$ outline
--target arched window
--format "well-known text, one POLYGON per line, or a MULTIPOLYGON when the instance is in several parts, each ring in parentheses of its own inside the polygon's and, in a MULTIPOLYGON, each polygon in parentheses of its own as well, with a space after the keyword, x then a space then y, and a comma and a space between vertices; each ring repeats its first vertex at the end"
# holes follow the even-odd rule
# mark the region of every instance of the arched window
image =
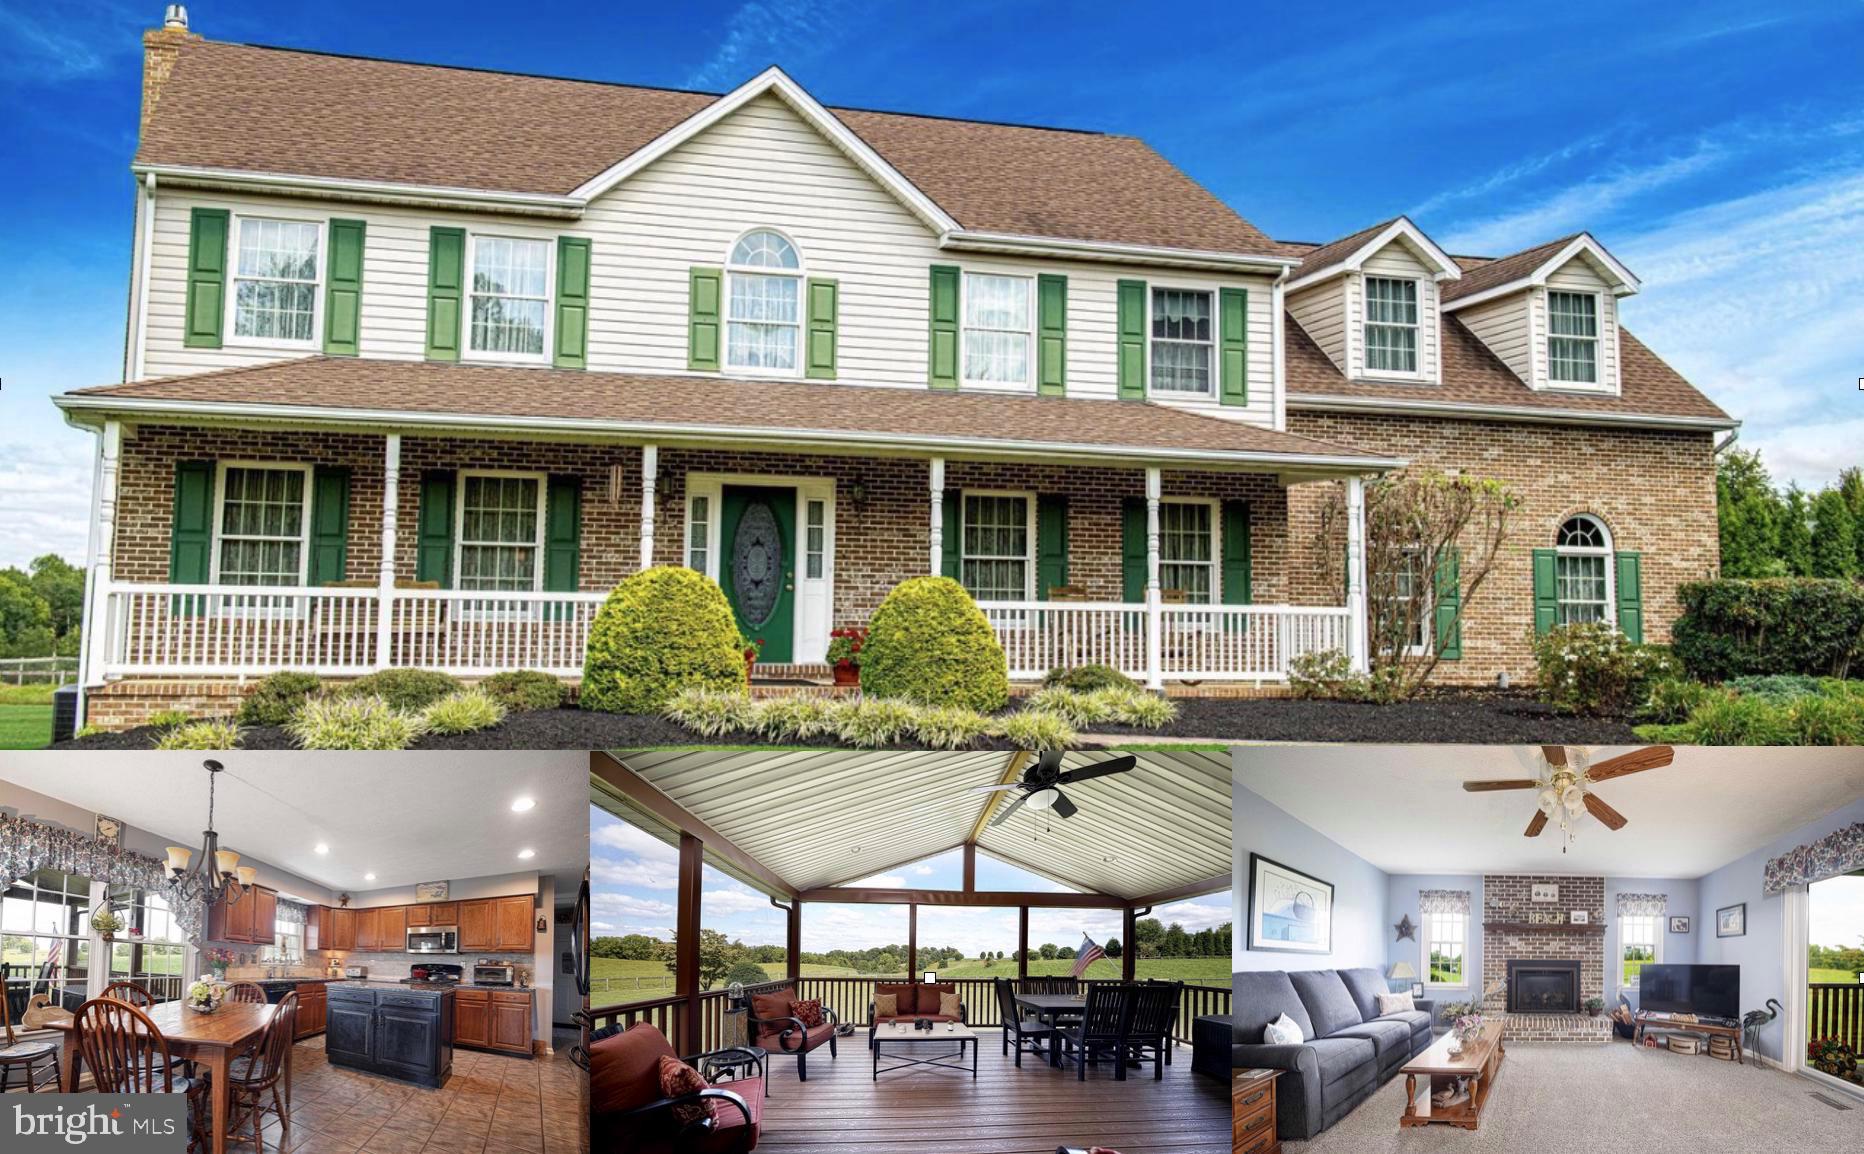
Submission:
POLYGON ((1561 524, 1557 534, 1555 563, 1557 624, 1599 623, 1612 621, 1613 556, 1609 531, 1601 521, 1590 515, 1578 514, 1561 524))
POLYGON ((734 245, 727 262, 727 323, 725 368, 795 373, 800 362, 802 265, 797 249, 787 238, 774 231, 765 229, 748 232, 734 245))

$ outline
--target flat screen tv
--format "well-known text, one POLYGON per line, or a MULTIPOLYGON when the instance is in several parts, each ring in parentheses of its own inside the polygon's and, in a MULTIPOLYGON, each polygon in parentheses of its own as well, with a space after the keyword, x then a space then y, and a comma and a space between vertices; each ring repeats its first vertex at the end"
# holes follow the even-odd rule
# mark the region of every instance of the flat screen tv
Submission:
POLYGON ((1643 967, 1639 974, 1639 1007, 1644 1010, 1736 1019, 1740 1018, 1740 967, 1736 965, 1651 964, 1643 967))

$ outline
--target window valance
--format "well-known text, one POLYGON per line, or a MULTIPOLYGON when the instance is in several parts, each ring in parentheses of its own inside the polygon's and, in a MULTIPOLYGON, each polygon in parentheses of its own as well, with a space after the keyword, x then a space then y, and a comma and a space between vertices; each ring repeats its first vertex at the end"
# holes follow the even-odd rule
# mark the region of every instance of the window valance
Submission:
POLYGON ((190 941, 199 941, 204 927, 204 910, 196 903, 178 903, 169 889, 164 862, 61 827, 15 818, 0 812, 0 872, 7 879, 23 877, 43 868, 80 875, 111 885, 128 886, 162 895, 169 903, 174 921, 190 941))
POLYGON ((1471 895, 1469 891, 1459 890, 1419 890, 1419 906, 1421 914, 1453 914, 1468 915, 1471 909, 1471 895))
POLYGON ((286 899, 277 899, 275 917, 278 922, 295 925, 304 925, 308 919, 309 909, 307 905, 286 899))
POLYGON ((1617 897, 1617 913, 1619 917, 1632 916, 1665 916, 1667 909, 1667 894, 1620 893, 1617 897))
POLYGON ((1764 893, 1769 896, 1780 893, 1793 886, 1801 886, 1864 868, 1864 821, 1834 831, 1811 843, 1799 846, 1780 856, 1767 861, 1764 868, 1764 893))

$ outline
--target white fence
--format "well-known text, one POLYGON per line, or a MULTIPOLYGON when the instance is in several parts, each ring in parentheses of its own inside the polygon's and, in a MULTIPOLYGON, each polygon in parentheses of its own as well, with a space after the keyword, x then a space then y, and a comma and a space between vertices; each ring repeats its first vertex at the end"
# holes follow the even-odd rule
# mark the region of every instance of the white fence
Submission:
POLYGON ((77 678, 78 658, 74 656, 51 656, 31 658, 0 658, 0 683, 8 683, 16 685, 47 683, 62 685, 77 678))
MULTIPOLYGON (((1274 605, 1173 605, 1158 606, 1159 676, 1168 680, 1284 680, 1294 656, 1331 649, 1347 650, 1347 609, 1274 605)), ((1149 681, 1147 631, 1154 619, 1145 606, 1111 602, 988 602, 979 605, 1004 645, 1012 680, 1033 680, 1054 668, 1096 663, 1109 665, 1132 677, 1149 681)))

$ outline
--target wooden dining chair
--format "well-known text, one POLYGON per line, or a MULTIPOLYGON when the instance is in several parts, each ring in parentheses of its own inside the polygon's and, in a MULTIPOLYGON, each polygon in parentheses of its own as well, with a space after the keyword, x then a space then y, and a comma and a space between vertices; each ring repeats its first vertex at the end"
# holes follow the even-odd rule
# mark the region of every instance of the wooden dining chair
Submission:
POLYGON ((280 1150, 284 1150, 289 1128, 289 1110, 281 1101, 279 1089, 285 1068, 287 1054, 294 1041, 298 996, 295 991, 285 995, 279 1002, 257 1047, 233 1062, 229 1068, 230 1116, 227 1123, 228 1138, 236 1137, 249 1121, 256 1154, 264 1154, 262 1129, 265 1115, 269 1112, 279 1118, 281 1125, 280 1150))
POLYGON ((96 998, 82 1004, 74 1016, 79 1063, 91 1073, 92 1092, 103 1094, 186 1094, 189 1137, 188 1149, 191 1153, 205 1146, 207 1134, 204 1122, 210 1112, 206 1080, 175 1074, 176 1060, 162 1031, 142 1009, 115 998, 96 998))
POLYGON ((106 987, 101 996, 122 1001, 141 1009, 146 1009, 156 1004, 157 1000, 147 988, 129 980, 120 980, 112 982, 106 987))
POLYGON ((1171 1043, 1172 1028, 1182 990, 1178 983, 1145 983, 1131 988, 1131 1010, 1120 1057, 1142 1063, 1149 1055, 1153 1061, 1155 1080, 1161 1080, 1171 1043))
POLYGON ((1053 1027, 1027 1016, 1027 1012, 1016 1000, 1016 993, 1010 980, 998 978, 993 981, 998 1000, 1002 1026, 1002 1051, 1005 1056, 1009 1055, 1011 1042, 1016 1046, 1014 1063, 1019 1069, 1024 1052, 1047 1060, 1049 1042, 1055 1031, 1053 1027))
POLYGON ((256 983, 242 981, 232 985, 226 999, 232 1002, 265 1005, 269 1002, 264 988, 256 983))
POLYGON ((1125 1063, 1122 1058, 1135 988, 1123 984, 1105 983, 1089 988, 1081 1020, 1059 1031, 1065 1058, 1078 1064, 1078 1080, 1085 1080, 1087 1065, 1104 1053, 1113 1056, 1116 1080, 1125 1080, 1125 1063))
POLYGON ((59 1088, 59 1048, 56 1042, 35 1040, 19 1041, 15 1034, 10 1005, 7 998, 0 996, 0 1026, 4 1027, 4 1048, 0 1050, 0 1094, 8 1091, 15 1070, 20 1071, 25 1091, 32 1094, 42 1085, 49 1085, 55 1093, 59 1088), (49 1066, 49 1078, 40 1079, 39 1066, 43 1063, 49 1066))

